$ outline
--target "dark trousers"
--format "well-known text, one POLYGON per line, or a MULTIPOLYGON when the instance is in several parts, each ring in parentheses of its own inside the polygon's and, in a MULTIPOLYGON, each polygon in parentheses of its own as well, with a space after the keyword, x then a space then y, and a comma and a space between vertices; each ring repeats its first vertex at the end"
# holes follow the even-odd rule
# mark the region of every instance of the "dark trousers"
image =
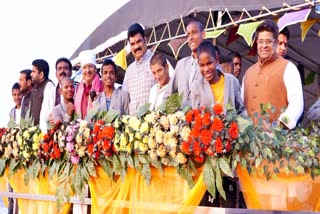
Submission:
POLYGON ((217 190, 216 189, 216 194, 214 200, 212 195, 207 191, 205 193, 199 205, 200 206, 216 207, 231 208, 246 208, 245 205, 245 201, 244 203, 243 197, 238 187, 237 182, 233 179, 229 177, 223 177, 223 187, 226 194, 226 200, 223 199, 217 190))

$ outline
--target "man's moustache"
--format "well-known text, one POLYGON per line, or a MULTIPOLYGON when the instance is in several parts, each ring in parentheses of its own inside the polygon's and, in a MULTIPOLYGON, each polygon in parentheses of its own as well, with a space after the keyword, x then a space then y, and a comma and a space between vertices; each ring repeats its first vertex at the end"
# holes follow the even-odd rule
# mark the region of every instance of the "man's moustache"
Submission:
POLYGON ((141 48, 137 48, 134 52, 136 53, 138 51, 142 51, 142 49, 141 48))
POLYGON ((61 72, 59 76, 66 76, 66 73, 65 72, 61 72))

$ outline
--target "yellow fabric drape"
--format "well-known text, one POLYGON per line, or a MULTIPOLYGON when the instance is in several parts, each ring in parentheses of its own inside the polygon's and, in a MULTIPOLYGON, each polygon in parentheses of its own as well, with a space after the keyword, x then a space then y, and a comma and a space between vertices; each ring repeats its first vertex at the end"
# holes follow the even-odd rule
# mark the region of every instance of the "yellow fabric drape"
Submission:
POLYGON ((294 175, 291 173, 280 172, 275 179, 271 179, 267 181, 264 174, 260 175, 257 173, 249 175, 246 169, 238 165, 236 171, 239 178, 244 197, 248 208, 253 209, 276 210, 283 210, 320 211, 320 178, 318 175, 313 181, 309 174, 294 175))
MULTIPOLYGON (((20 170, 8 179, 15 193, 16 192, 18 193, 41 194, 48 194, 55 195, 58 185, 57 178, 55 177, 51 180, 48 179, 47 172, 45 178, 41 175, 36 179, 30 179, 28 185, 25 185, 24 181, 24 177, 25 173, 24 170, 20 170)), ((41 214, 48 213, 46 214, 67 213, 71 204, 65 204, 58 213, 56 202, 43 201, 39 200, 19 199, 18 198, 19 213, 24 214, 32 213, 37 214, 37 213, 41 214)))
POLYGON ((202 175, 193 177, 196 181, 195 186, 191 191, 186 181, 179 176, 176 172, 176 169, 172 167, 165 167, 163 176, 158 169, 151 168, 151 181, 150 185, 146 184, 145 180, 139 172, 130 168, 129 169, 123 182, 120 177, 116 182, 111 181, 101 167, 96 167, 97 177, 91 177, 89 181, 90 192, 92 200, 91 213, 151 213, 152 211, 158 213, 177 213, 183 210, 183 213, 192 213, 201 200, 205 192, 206 188, 203 182, 202 175))
MULTIPOLYGON (((2 176, 1 178, 0 176, 0 192, 8 192, 8 178, 7 180, 6 176, 2 176)), ((1 198, 5 206, 8 208, 8 197, 3 197, 1 198)))

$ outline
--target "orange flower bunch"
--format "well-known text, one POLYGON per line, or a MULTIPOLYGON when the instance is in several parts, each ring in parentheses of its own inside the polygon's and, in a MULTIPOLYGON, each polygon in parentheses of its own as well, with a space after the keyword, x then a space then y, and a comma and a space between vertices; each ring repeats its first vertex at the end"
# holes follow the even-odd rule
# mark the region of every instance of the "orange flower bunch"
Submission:
POLYGON ((220 156, 226 154, 230 152, 232 148, 232 144, 239 134, 238 126, 235 121, 228 121, 223 113, 224 112, 223 108, 221 104, 216 104, 211 108, 206 108, 202 107, 199 109, 189 110, 186 114, 186 121, 191 130, 188 140, 182 142, 180 146, 181 151, 185 154, 190 156, 197 162, 202 164, 205 159, 206 155, 211 156, 220 156))
POLYGON ((100 154, 108 157, 112 156, 114 150, 113 141, 115 134, 115 130, 113 126, 111 125, 106 124, 103 120, 98 120, 94 125, 93 129, 89 138, 89 140, 87 146, 87 153, 89 157, 95 159, 93 160, 97 160, 100 158, 100 154))
POLYGON ((54 139, 54 133, 61 127, 62 123, 63 122, 57 122, 52 129, 48 130, 48 132, 44 135, 39 147, 38 151, 38 155, 39 159, 43 162, 49 161, 49 158, 53 159, 51 160, 56 160, 60 158, 62 154, 59 147, 58 142, 57 143, 54 139))

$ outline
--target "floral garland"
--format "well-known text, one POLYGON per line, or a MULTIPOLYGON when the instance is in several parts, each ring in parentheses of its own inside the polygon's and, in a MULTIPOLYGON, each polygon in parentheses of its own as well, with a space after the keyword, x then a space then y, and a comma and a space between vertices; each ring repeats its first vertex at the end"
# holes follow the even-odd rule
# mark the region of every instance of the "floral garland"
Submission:
POLYGON ((221 105, 217 104, 210 108, 206 108, 168 113, 162 111, 148 112, 137 117, 125 115, 115 118, 113 122, 100 119, 90 123, 83 120, 78 120, 67 123, 58 123, 45 134, 41 133, 38 127, 0 129, 0 175, 4 174, 5 168, 9 167, 11 176, 20 169, 25 169, 27 173, 25 181, 45 173, 48 168, 49 178, 56 174, 62 183, 58 196, 58 201, 62 202, 64 196, 70 196, 71 190, 76 194, 84 198, 84 188, 90 177, 96 175, 95 167, 100 165, 110 177, 115 179, 119 174, 123 179, 129 166, 140 172, 149 184, 151 179, 151 166, 156 167, 162 172, 164 166, 176 167, 177 173, 187 180, 191 188, 193 184, 192 174, 197 173, 197 168, 203 166, 204 180, 208 190, 214 196, 217 189, 224 198, 225 194, 222 185, 222 176, 228 176, 233 177, 233 172, 238 163, 247 168, 250 173, 265 160, 270 162, 280 161, 280 166, 270 170, 264 166, 264 172, 268 179, 276 175, 281 167, 285 167, 289 171, 296 173, 310 173, 312 177, 320 174, 320 168, 319 164, 320 154, 319 124, 314 124, 308 129, 298 129, 290 132, 279 127, 274 128, 270 134, 265 133, 262 127, 254 126, 250 119, 238 116, 234 110, 230 109, 224 110, 221 105), (296 163, 295 167, 288 165, 293 159, 296 163))

